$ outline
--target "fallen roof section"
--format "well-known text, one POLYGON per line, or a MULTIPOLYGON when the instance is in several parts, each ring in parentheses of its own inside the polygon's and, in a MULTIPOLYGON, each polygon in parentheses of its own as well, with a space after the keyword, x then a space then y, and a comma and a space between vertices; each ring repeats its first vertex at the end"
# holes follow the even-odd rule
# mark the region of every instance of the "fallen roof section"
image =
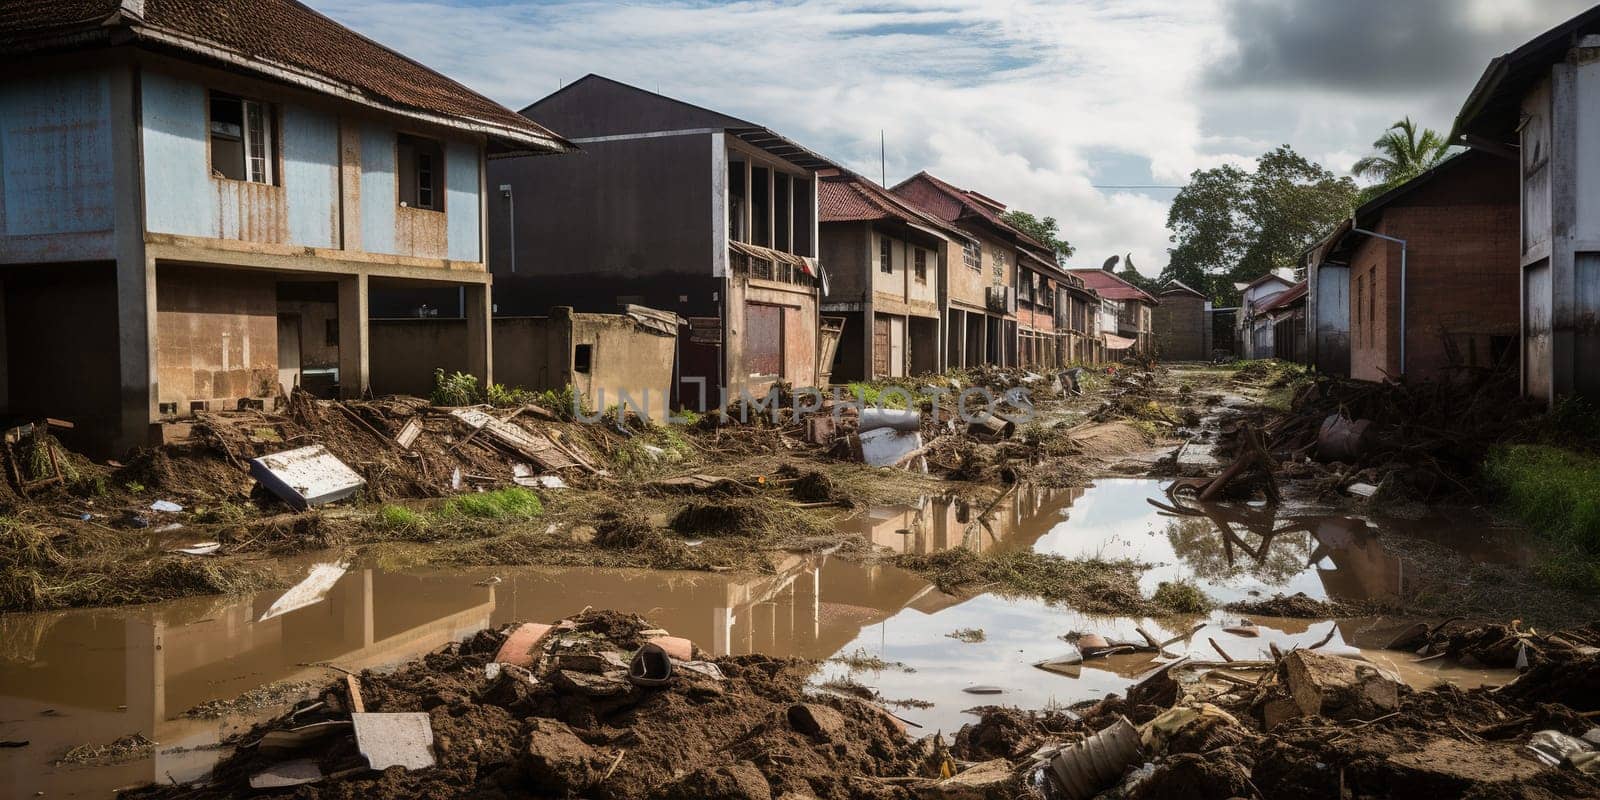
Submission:
POLYGON ((568 140, 457 82, 357 33, 294 0, 10 0, 0 7, 0 58, 23 58, 43 53, 106 47, 130 41, 146 49, 174 52, 185 58, 216 63, 414 119, 488 136, 494 157, 577 150, 568 140))
POLYGON ((1117 301, 1134 300, 1159 305, 1159 300, 1142 289, 1108 271, 1101 269, 1085 268, 1069 270, 1070 273, 1081 278, 1086 286, 1093 289, 1103 298, 1117 301))

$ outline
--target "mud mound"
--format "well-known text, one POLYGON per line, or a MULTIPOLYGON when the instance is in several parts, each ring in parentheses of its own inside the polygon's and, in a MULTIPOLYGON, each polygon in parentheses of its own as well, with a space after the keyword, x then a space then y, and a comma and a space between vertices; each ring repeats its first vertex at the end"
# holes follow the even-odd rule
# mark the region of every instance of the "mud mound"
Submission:
POLYGON ((656 542, 661 536, 643 515, 629 511, 603 512, 596 520, 594 543, 600 547, 630 549, 642 547, 656 542))
POLYGON ((833 480, 823 473, 815 471, 810 471, 798 477, 791 489, 792 494, 797 501, 804 502, 827 502, 844 498, 840 488, 833 480))
POLYGON ((1551 660, 1537 665, 1501 690, 1505 696, 1532 703, 1558 703, 1580 712, 1600 711, 1600 655, 1589 654, 1561 660, 1551 660))
POLYGON ((1338 603, 1313 599, 1302 592, 1291 595, 1278 594, 1268 599, 1236 602, 1225 605, 1227 611, 1255 616, 1262 616, 1307 619, 1326 619, 1344 616, 1344 609, 1338 603))
POLYGON ((748 535, 761 535, 769 529, 772 515, 769 504, 725 501, 716 503, 691 502, 674 515, 670 523, 671 528, 679 533, 721 536, 748 535))
MULTIPOLYGON (((528 671, 504 665, 492 680, 484 671, 506 636, 489 632, 442 649, 389 674, 362 673, 359 678, 368 712, 426 712, 434 733, 437 766, 419 770, 356 771, 295 789, 299 799, 398 797, 459 798, 477 797, 702 798, 771 798, 790 793, 827 800, 866 796, 908 798, 903 790, 875 781, 873 777, 908 774, 909 746, 900 727, 880 709, 845 698, 805 696, 804 684, 814 665, 800 660, 747 656, 716 659, 722 679, 680 667, 666 687, 644 688, 626 682, 614 671, 587 672, 589 665, 615 663, 642 642, 649 623, 638 617, 608 612, 585 614, 553 633, 528 671)), ((285 758, 244 747, 217 767, 212 783, 204 787, 152 786, 124 796, 150 798, 247 796, 249 776, 285 758)), ((352 737, 343 735, 309 753, 326 775, 361 764, 352 737)), ((297 715, 295 725, 345 718, 343 680, 321 694, 322 707, 297 715)), ((247 734, 248 742, 270 729, 289 727, 285 718, 247 734)))

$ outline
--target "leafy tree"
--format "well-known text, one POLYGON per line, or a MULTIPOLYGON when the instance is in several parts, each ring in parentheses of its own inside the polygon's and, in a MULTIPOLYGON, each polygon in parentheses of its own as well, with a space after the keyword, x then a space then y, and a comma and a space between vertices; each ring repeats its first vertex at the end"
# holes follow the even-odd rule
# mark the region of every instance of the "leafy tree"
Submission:
POLYGON ((1036 217, 1032 214, 1021 210, 1012 210, 1005 213, 1002 218, 1006 223, 1052 248, 1056 253, 1058 260, 1064 262, 1074 254, 1075 249, 1067 240, 1059 238, 1058 222, 1054 217, 1036 217))
POLYGON ((1447 158, 1450 144, 1446 138, 1432 129, 1424 128, 1419 131, 1415 123, 1407 117, 1391 125, 1372 145, 1375 153, 1358 160, 1350 169, 1355 176, 1377 180, 1375 184, 1362 190, 1359 202, 1365 202, 1411 179, 1447 158))
POLYGON ((1353 210, 1359 190, 1349 177, 1335 177, 1329 170, 1302 157, 1286 144, 1260 156, 1252 172, 1230 165, 1192 172, 1189 183, 1175 198, 1167 216, 1170 234, 1169 262, 1159 281, 1176 279, 1206 294, 1219 305, 1233 305, 1239 299, 1233 283, 1246 282, 1276 268, 1294 265, 1299 255, 1353 210))

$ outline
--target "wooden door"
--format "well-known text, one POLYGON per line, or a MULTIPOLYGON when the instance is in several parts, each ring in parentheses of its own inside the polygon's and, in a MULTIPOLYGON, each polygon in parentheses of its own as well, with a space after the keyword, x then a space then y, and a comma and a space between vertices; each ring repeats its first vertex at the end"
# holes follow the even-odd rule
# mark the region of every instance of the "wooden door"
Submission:
POLYGON ((891 347, 890 342, 890 322, 887 316, 875 315, 873 320, 872 335, 873 344, 872 348, 873 378, 890 375, 890 370, 891 347))

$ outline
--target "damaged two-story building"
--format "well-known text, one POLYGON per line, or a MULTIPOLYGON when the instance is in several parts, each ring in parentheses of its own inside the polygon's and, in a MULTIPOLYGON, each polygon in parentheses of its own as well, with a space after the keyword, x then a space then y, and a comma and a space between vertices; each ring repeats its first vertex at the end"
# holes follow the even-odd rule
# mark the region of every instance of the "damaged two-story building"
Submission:
POLYGON ((842 336, 832 368, 832 380, 843 381, 908 376, 944 370, 941 300, 948 277, 950 254, 973 242, 972 237, 953 225, 922 210, 866 178, 843 170, 825 173, 818 184, 822 258, 830 279, 829 294, 822 305, 823 313, 843 317, 842 336))
POLYGON ((816 386, 823 355, 831 359, 818 314, 825 279, 818 265, 817 172, 836 165, 764 126, 592 74, 522 109, 523 116, 562 131, 584 149, 581 157, 493 162, 488 181, 495 188, 489 210, 498 315, 533 315, 557 304, 585 312, 613 312, 632 304, 676 314, 688 321, 679 337, 674 395, 678 405, 717 407, 720 388, 735 399, 742 390, 760 396, 780 380, 796 387, 816 386))
POLYGON ((307 380, 305 356, 314 351, 321 385, 349 397, 368 390, 368 293, 416 286, 457 288, 471 326, 466 362, 481 379, 490 379, 489 275, 485 265, 484 180, 486 158, 570 150, 571 145, 537 124, 291 0, 12 0, 0 14, 0 346, 0 415, 16 420, 52 416, 73 421, 84 446, 129 447, 146 443, 156 421, 205 408, 267 402, 307 380))

